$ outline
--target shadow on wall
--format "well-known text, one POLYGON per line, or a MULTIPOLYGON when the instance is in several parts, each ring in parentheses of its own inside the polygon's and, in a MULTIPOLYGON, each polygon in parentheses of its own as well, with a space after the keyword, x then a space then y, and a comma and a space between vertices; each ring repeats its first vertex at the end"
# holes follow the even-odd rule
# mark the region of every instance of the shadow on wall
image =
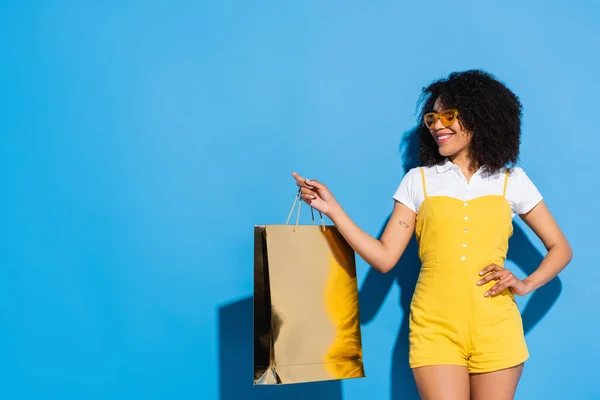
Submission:
MULTIPOLYGON (((393 350, 391 374, 390 373, 391 400, 420 400, 408 360, 409 338, 409 315, 410 305, 420 270, 420 262, 417 251, 418 247, 414 235, 395 269, 384 275, 371 268, 361 287, 359 295, 361 319, 362 324, 368 323, 376 316, 393 284, 398 284, 400 291, 399 304, 403 312, 403 317, 399 333, 393 350)), ((562 289, 560 281, 557 277, 535 292, 531 297, 522 313, 523 323, 526 335, 540 321, 558 299, 562 289)), ((509 249, 507 258, 529 275, 535 270, 543 259, 543 255, 536 249, 520 226, 514 223, 514 232, 509 242, 509 249)), ((405 172, 419 165, 419 144, 418 131, 414 128, 405 133, 400 148, 405 172)), ((387 222, 386 220, 379 233, 379 238, 387 222)))
POLYGON ((221 306, 218 311, 219 343, 219 366, 220 400, 273 400, 277 399, 294 400, 326 399, 331 400, 342 400, 342 394, 341 381, 333 381, 274 386, 253 386, 254 369, 253 324, 253 297, 247 297, 240 300, 221 306))

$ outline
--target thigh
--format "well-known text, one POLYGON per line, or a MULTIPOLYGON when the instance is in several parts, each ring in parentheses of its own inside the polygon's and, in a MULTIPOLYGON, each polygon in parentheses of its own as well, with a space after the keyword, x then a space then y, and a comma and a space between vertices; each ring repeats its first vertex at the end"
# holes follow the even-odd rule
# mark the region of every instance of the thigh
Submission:
POLYGON ((523 363, 517 366, 501 370, 490 372, 472 374, 470 378, 471 396, 471 400, 513 400, 523 369, 523 363))
POLYGON ((470 381, 468 369, 464 366, 452 365, 437 365, 433 366, 427 366, 414 368, 413 371, 418 390, 422 400, 469 400, 469 391, 470 381))

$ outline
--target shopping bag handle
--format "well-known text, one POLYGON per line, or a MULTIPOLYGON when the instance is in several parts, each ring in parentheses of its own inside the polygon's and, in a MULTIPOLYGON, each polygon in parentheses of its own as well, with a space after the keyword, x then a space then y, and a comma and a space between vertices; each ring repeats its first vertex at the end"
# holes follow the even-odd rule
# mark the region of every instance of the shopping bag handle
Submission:
MULTIPOLYGON (((299 222, 301 203, 302 205, 302 200, 300 199, 301 195, 301 188, 299 188, 294 200, 293 204, 285 224, 286 226, 288 225, 292 215, 297 203, 298 203, 298 207, 296 219, 296 223, 293 230, 297 228, 299 222)), ((325 223, 321 212, 319 210, 319 214, 322 222, 322 228, 325 232, 325 223)), ((310 207, 312 220, 313 225, 315 223, 314 212, 313 207, 310 207)))

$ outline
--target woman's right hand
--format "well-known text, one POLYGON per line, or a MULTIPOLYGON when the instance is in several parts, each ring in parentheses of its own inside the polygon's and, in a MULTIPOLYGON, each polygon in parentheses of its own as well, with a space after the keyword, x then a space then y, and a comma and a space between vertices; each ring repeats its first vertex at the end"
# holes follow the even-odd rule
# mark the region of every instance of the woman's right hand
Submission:
POLYGON ((301 189, 301 198, 308 204, 316 210, 324 214, 329 217, 331 217, 331 213, 338 205, 334 197, 327 187, 321 183, 315 180, 306 179, 293 172, 292 175, 296 179, 296 183, 301 189))

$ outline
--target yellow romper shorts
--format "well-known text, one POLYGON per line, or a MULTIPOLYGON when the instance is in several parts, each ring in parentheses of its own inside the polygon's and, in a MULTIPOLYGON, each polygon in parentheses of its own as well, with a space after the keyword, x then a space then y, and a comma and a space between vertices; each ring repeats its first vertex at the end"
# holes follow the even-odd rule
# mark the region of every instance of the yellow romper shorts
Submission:
POLYGON ((445 196, 427 196, 424 172, 421 168, 425 198, 417 214, 416 233, 422 267, 411 304, 409 361, 411 368, 434 365, 464 365, 472 373, 481 373, 507 368, 524 362, 529 356, 525 340, 521 316, 511 291, 507 289, 494 296, 484 297, 484 293, 494 285, 496 280, 478 287, 479 272, 492 263, 503 267, 508 248, 508 241, 513 232, 511 208, 506 198, 507 170, 503 194, 483 196, 467 201, 445 196))

